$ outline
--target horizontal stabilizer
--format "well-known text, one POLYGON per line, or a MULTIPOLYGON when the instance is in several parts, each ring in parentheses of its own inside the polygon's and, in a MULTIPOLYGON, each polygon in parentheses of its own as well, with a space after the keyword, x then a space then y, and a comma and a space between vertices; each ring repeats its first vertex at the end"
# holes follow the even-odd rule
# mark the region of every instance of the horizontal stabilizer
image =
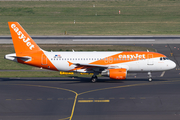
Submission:
POLYGON ((16 53, 12 53, 14 54, 8 54, 4 56, 4 58, 9 60, 17 62, 17 58, 18 59, 25 61, 31 61, 31 57, 25 56, 16 56, 16 53))
POLYGON ((26 57, 22 57, 16 56, 16 58, 18 58, 24 61, 31 61, 31 57, 25 56, 26 57))

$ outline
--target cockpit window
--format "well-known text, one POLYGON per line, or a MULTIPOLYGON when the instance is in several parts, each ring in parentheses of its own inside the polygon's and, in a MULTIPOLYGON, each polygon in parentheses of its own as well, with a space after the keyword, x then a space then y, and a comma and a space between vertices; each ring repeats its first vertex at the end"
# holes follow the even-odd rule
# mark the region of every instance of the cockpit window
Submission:
POLYGON ((166 57, 160 57, 160 60, 170 60, 166 57))

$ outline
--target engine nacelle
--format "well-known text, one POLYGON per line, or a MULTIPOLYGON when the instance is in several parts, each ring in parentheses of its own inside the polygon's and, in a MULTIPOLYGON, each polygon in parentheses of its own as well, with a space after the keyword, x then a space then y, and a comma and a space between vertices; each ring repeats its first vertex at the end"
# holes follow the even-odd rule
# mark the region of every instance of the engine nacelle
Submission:
POLYGON ((121 80, 122 79, 126 79, 127 74, 127 70, 125 68, 121 68, 119 69, 109 69, 105 71, 102 72, 101 75, 106 76, 108 76, 112 79, 117 79, 121 80))

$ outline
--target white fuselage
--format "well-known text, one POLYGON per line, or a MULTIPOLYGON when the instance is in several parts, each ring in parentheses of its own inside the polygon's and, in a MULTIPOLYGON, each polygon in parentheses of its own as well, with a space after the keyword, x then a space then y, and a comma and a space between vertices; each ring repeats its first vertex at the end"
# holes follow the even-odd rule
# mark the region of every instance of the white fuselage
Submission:
POLYGON ((77 65, 69 65, 68 61, 72 63, 90 64, 96 61, 102 61, 101 64, 96 64, 99 65, 104 65, 109 67, 107 68, 126 68, 128 72, 134 72, 159 71, 163 71, 171 69, 175 67, 176 65, 173 61, 166 59, 167 60, 163 60, 159 59, 162 57, 159 57, 148 59, 141 57, 143 58, 125 58, 119 59, 111 57, 112 58, 107 58, 110 56, 112 56, 116 54, 120 54, 123 52, 44 52, 45 54, 52 63, 52 64, 56 66, 56 68, 60 71, 71 71, 71 70, 79 72, 89 72, 83 69, 74 70, 76 66, 77 65), (131 61, 129 60, 132 59, 131 61))

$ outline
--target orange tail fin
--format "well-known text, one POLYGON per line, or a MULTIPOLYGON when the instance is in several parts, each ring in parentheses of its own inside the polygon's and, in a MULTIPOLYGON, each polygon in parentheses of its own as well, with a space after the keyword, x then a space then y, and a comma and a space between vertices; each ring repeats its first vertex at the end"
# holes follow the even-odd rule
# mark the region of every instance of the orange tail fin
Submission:
POLYGON ((29 53, 37 51, 40 51, 41 50, 39 46, 38 46, 28 34, 22 27, 18 22, 8 22, 10 31, 11 33, 12 38, 14 46, 15 51, 17 56, 20 55, 24 53, 29 53))

